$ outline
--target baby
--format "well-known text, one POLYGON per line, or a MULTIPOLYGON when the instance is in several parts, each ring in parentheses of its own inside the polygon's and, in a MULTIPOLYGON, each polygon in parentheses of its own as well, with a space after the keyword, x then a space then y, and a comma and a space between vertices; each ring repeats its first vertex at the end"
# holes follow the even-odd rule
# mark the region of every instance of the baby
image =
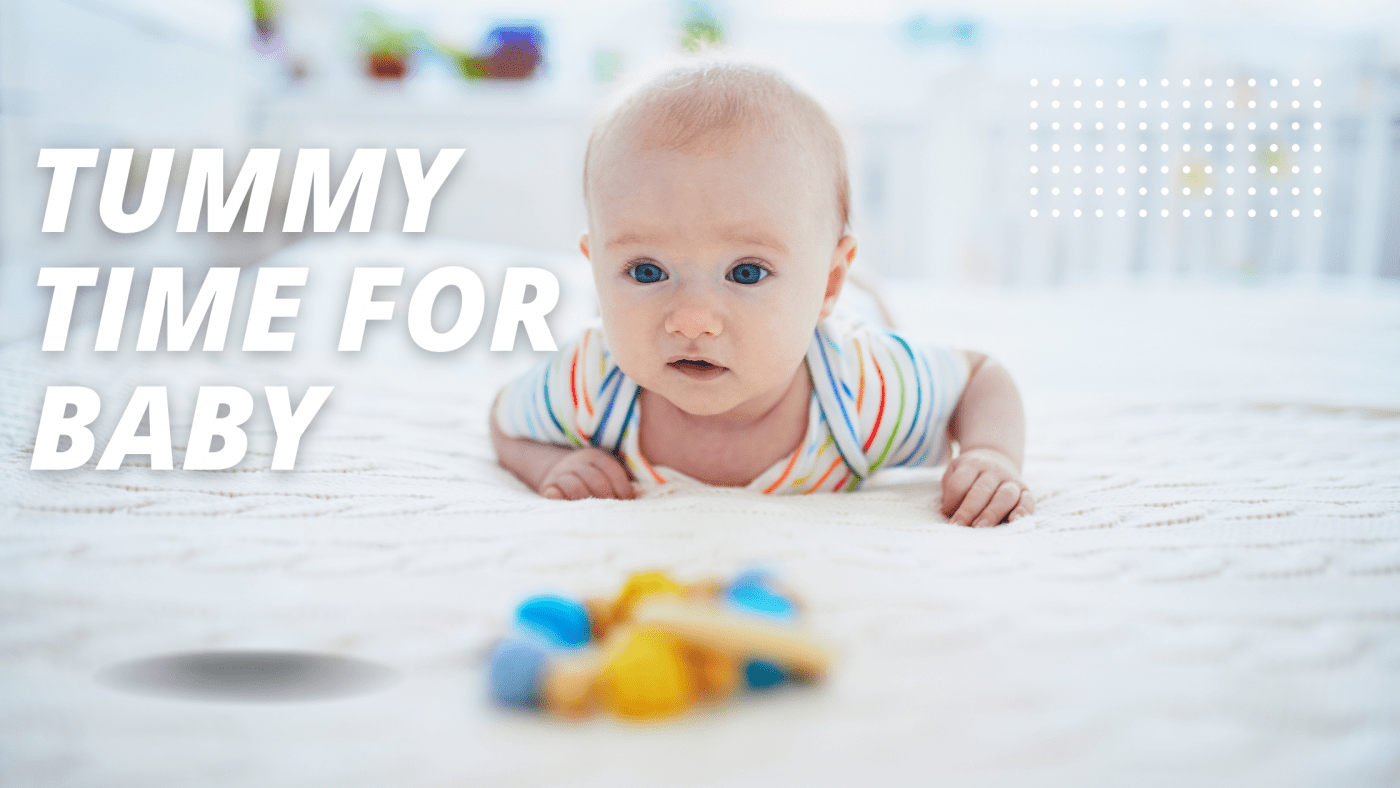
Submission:
POLYGON ((1029 514, 1035 503, 1020 478, 1025 420, 1016 386, 1003 368, 979 353, 912 345, 896 334, 830 317, 857 249, 848 231, 848 184, 843 143, 831 119, 816 101, 776 73, 758 66, 708 57, 687 62, 630 90, 598 120, 589 139, 583 176, 589 227, 579 246, 591 263, 603 321, 538 369, 505 387, 492 410, 491 431, 499 462, 547 498, 627 498, 681 478, 778 494, 852 490, 880 467, 939 465, 959 446, 942 479, 942 512, 959 525, 990 526, 1029 514))

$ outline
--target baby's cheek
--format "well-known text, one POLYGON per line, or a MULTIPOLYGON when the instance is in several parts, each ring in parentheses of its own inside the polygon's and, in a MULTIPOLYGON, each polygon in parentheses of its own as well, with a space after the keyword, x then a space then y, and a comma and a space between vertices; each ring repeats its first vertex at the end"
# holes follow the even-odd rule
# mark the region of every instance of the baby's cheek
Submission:
POLYGON ((819 318, 821 298, 808 293, 794 293, 762 312, 755 332, 764 338, 765 344, 774 352, 785 356, 802 355, 805 351, 819 318))
POLYGON ((609 339, 608 344, 612 362, 616 364, 624 374, 636 382, 644 386, 649 383, 646 366, 638 361, 638 356, 630 342, 625 340, 616 343, 609 339))
POLYGON ((655 339, 644 329, 637 310, 615 303, 602 302, 599 306, 604 328, 604 332, 609 350, 616 356, 621 355, 629 357, 635 355, 635 348, 639 342, 651 342, 655 339))
POLYGON ((761 372, 765 387, 785 384, 794 372, 803 362, 812 331, 796 331, 790 326, 783 330, 770 330, 758 335, 760 339, 754 343, 751 353, 753 368, 761 372))

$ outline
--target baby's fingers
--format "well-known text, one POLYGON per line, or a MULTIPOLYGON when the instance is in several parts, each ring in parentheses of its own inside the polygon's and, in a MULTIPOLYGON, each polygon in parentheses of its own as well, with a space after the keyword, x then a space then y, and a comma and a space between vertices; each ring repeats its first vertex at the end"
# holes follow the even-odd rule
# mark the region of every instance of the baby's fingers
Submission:
POLYGON ((578 500, 591 497, 586 485, 573 471, 559 475, 544 486, 541 492, 546 498, 572 500, 578 500))
POLYGON ((634 486, 620 462, 609 455, 606 459, 600 459, 597 464, 606 477, 615 493, 615 497, 619 499, 630 499, 635 497, 634 486))
POLYGON ((943 515, 951 518, 963 502, 969 490, 977 479, 980 471, 970 464, 959 464, 949 470, 945 475, 942 481, 942 500, 940 510, 943 515))
POLYGON ((600 498, 624 498, 624 491, 630 494, 630 486, 619 490, 615 488, 609 474, 605 473, 603 469, 590 463, 580 466, 575 472, 583 481, 591 497, 600 498))
POLYGON ((1001 523, 1014 509, 1018 504, 1021 497, 1021 489, 1019 485, 1010 481, 1006 481, 999 486, 987 506, 977 518, 972 523, 973 527, 984 527, 991 526, 1001 523))
POLYGON ((987 473, 981 473, 967 490, 960 505, 950 519, 955 525, 971 525, 982 512, 998 490, 1000 480, 994 475, 987 473))
POLYGON ((1022 490, 1017 504, 1007 517, 1007 522, 1012 522, 1021 518, 1034 512, 1034 500, 1029 490, 1022 490))

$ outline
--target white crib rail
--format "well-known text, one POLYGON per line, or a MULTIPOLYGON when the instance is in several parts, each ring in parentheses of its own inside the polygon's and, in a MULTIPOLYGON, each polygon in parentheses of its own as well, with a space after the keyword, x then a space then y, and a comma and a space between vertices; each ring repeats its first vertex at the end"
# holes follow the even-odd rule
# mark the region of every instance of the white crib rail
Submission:
POLYGON ((1103 46, 1067 65, 1050 56, 991 45, 965 68, 930 77, 926 103, 898 122, 856 120, 850 124, 856 222, 865 256, 884 274, 929 277, 945 282, 1028 286, 1127 280, 1204 279, 1251 283, 1284 281, 1364 284, 1400 280, 1400 72, 1375 59, 1368 37, 1318 39, 1242 53, 1222 34, 1187 47, 1167 32, 1143 58, 1124 55, 1125 38, 1105 34, 1103 46))

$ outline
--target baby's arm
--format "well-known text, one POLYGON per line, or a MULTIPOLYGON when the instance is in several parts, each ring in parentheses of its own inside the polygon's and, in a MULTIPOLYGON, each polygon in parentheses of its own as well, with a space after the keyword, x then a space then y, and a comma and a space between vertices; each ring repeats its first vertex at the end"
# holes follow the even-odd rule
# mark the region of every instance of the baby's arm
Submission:
POLYGON ((544 443, 522 438, 507 437, 498 427, 493 406, 490 422, 491 438, 500 464, 545 498, 576 500, 590 497, 628 499, 635 497, 633 484, 619 460, 609 453, 595 447, 577 448, 544 443))
POLYGON ((942 481, 942 513, 956 524, 983 527, 1017 519, 1034 511, 1034 500, 1020 479, 1025 439, 1025 418, 1018 390, 1006 370, 983 354, 966 352, 971 369, 968 382, 949 422, 950 433, 960 446, 958 456, 951 461, 942 481))

